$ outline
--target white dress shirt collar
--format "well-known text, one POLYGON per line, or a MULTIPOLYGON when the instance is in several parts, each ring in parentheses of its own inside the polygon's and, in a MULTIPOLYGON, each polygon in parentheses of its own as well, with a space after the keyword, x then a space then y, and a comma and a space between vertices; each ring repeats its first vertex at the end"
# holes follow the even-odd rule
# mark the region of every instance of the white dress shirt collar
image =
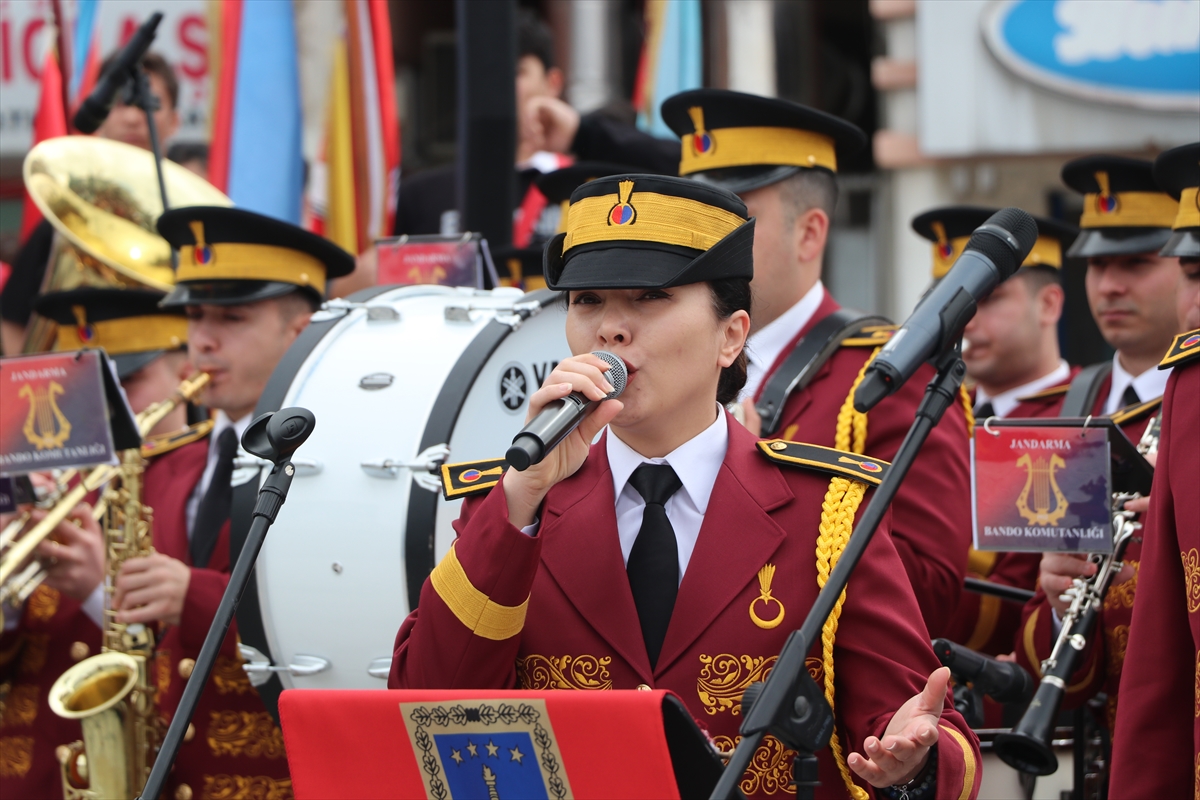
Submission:
POLYGON ((1067 380, 1070 375, 1070 368, 1066 361, 1060 359, 1059 365, 1051 372, 1035 380, 1016 388, 999 393, 993 397, 988 395, 982 387, 977 387, 975 405, 976 409, 988 400, 992 403, 995 415, 1001 418, 1007 417, 1020 404, 1020 398, 1035 394, 1051 387, 1062 383, 1067 380))
POLYGON ((214 425, 210 435, 205 469, 200 480, 194 488, 185 506, 185 517, 189 541, 200 503, 210 484, 217 465, 219 452, 217 444, 219 436, 226 430, 232 428, 236 434, 240 445, 241 438, 253 418, 253 413, 249 413, 234 421, 222 410, 218 410, 214 419, 214 425))
POLYGON ((1110 391, 1103 410, 1103 414, 1112 414, 1125 406, 1123 396, 1127 387, 1132 385, 1137 393, 1140 401, 1144 402, 1161 397, 1164 393, 1172 369, 1160 370, 1156 365, 1135 377, 1120 364, 1119 353, 1114 353, 1110 391))
POLYGON ((740 401, 753 397, 765 379, 766 375, 782 351, 809 322, 824 298, 825 292, 822 282, 818 281, 798 302, 780 316, 751 335, 747 344, 746 351, 749 359, 746 384, 739 396, 740 401))

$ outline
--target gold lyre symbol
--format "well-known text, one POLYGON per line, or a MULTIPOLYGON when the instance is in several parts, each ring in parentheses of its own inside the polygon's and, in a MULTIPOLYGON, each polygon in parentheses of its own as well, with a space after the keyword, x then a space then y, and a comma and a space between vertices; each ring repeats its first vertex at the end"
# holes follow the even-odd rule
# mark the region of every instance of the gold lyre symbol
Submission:
POLYGON ((20 390, 18 396, 27 399, 29 403, 29 411, 23 427, 23 432, 27 440, 39 450, 50 449, 62 447, 69 437, 72 426, 56 404, 56 396, 65 393, 63 388, 59 383, 51 381, 47 387, 35 389, 29 384, 25 384, 20 390))
POLYGON ((749 615, 756 626, 765 629, 772 629, 781 624, 785 616, 785 609, 782 603, 771 595, 771 586, 776 569, 775 565, 768 563, 759 571, 758 576, 760 587, 760 596, 751 602, 749 609, 749 615), (773 619, 763 620, 756 611, 755 606, 760 602, 768 606, 772 603, 778 605, 778 613, 773 619))
POLYGON ((1067 514, 1069 503, 1061 491, 1056 481, 1055 470, 1065 468, 1065 461, 1056 453, 1052 454, 1048 462, 1040 455, 1035 459, 1025 452, 1016 462, 1016 467, 1025 467, 1027 471, 1026 482, 1016 502, 1018 512, 1031 524, 1043 526, 1054 526, 1067 514), (1032 510, 1028 504, 1031 488, 1033 493, 1033 505, 1032 510), (1051 493, 1053 493, 1054 507, 1051 511, 1051 493))

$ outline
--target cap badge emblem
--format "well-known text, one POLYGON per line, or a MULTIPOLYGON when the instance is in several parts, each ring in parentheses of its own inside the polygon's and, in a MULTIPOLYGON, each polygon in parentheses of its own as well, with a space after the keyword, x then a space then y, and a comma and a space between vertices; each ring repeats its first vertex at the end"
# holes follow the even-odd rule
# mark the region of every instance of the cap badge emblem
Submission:
POLYGON ((758 572, 758 579, 760 587, 760 594, 751 603, 749 607, 749 615, 753 623, 758 627, 768 630, 775 628, 783 622, 785 615, 785 608, 779 599, 772 596, 771 586, 776 569, 776 565, 768 563, 758 572), (759 615, 756 608, 758 604, 763 604, 763 611, 769 613, 771 604, 777 605, 777 612, 771 619, 765 619, 759 615))
POLYGON ((626 180, 619 183, 618 203, 613 206, 609 213, 608 220, 609 224, 621 226, 634 224, 637 216, 636 210, 629 202, 635 182, 626 180))
POLYGON ((939 256, 944 259, 949 259, 954 255, 954 249, 953 244, 949 241, 945 231, 945 227, 943 223, 939 221, 931 222, 931 227, 937 238, 936 245, 939 256))
POLYGON ((688 113, 692 120, 694 128, 692 139, 692 144, 695 154, 700 156, 712 154, 715 149, 715 141, 710 133, 706 131, 704 123, 703 109, 697 106, 689 108, 688 113))
POLYGON ((1200 334, 1193 334, 1184 340, 1180 345, 1181 349, 1189 349, 1198 345, 1200 345, 1200 334))
POLYGON ((72 311, 77 323, 76 328, 77 336, 82 343, 86 344, 90 343, 95 339, 96 333, 94 327, 86 321, 86 310, 84 306, 73 306, 72 311))
POLYGON ((1104 171, 1100 171, 1094 174, 1100 190, 1096 200, 1097 211, 1102 214, 1111 214, 1116 212, 1119 207, 1119 202, 1117 196, 1110 191, 1110 185, 1108 173, 1104 171))
POLYGON ((188 223, 195 240, 195 244, 192 251, 192 256, 194 264, 201 266, 211 266, 216 258, 210 246, 208 246, 205 240, 204 229, 204 223, 198 220, 194 220, 188 223))

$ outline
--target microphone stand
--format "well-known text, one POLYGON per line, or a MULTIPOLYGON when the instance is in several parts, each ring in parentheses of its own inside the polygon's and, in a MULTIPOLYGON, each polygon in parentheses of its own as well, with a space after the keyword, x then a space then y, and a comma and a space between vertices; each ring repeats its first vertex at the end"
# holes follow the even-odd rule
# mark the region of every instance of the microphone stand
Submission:
POLYGON ((738 784, 765 734, 769 732, 797 754, 793 766, 797 800, 809 800, 818 784, 816 751, 827 745, 834 727, 833 713, 821 690, 805 668, 804 661, 866 549, 925 440, 958 395, 965 374, 960 337, 953 337, 948 347, 932 361, 938 374, 930 381, 915 418, 891 466, 859 520, 843 552, 800 628, 790 634, 766 683, 751 685, 743 697, 744 721, 739 732, 743 737, 733 752, 721 778, 711 795, 711 800, 725 800, 738 797, 738 784))
POLYGON ((259 491, 250 529, 185 688, 179 705, 173 717, 146 782, 138 800, 157 800, 161 794, 195 712, 200 696, 208 681, 267 534, 286 498, 295 470, 289 457, 307 437, 316 423, 310 411, 290 407, 274 414, 264 414, 253 421, 242 438, 243 447, 249 452, 274 462, 274 466, 259 491))
MULTIPOLYGON (((148 77, 140 64, 135 64, 130 71, 129 78, 132 82, 132 105, 142 110, 146 119, 151 147, 155 163, 161 201, 164 213, 170 209, 162 163, 163 155, 154 114, 161 106, 161 100, 151 93, 148 77)), ((178 252, 172 247, 171 256, 173 271, 178 269, 178 252)))

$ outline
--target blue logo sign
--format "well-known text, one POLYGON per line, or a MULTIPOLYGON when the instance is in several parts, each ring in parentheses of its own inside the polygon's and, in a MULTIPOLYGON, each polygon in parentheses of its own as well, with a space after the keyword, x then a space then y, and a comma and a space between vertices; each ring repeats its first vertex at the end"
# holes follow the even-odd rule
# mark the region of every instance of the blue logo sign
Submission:
POLYGON ((992 52, 1006 67, 1027 80, 1062 93, 1103 102, 1113 102, 1151 110, 1200 111, 1200 2, 1196 0, 1107 0, 1101 4, 1090 0, 999 0, 983 18, 984 36, 992 52))
POLYGON ((537 751, 528 732, 477 734, 434 734, 434 738, 444 769, 451 796, 455 800, 487 800, 494 797, 528 798, 532 800, 549 800, 537 758, 537 751))

